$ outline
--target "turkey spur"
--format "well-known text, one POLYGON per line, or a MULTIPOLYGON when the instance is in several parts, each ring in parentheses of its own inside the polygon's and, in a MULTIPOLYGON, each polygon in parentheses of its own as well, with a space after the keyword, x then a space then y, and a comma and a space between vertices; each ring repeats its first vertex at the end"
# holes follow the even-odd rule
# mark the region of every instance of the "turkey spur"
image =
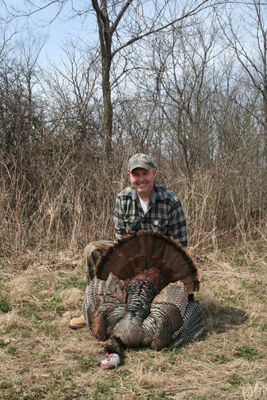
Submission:
POLYGON ((153 349, 158 350, 185 345, 200 335, 204 328, 202 312, 198 301, 194 300, 193 292, 198 291, 200 285, 197 267, 195 263, 183 247, 172 239, 150 231, 138 231, 127 235, 110 246, 99 260, 95 269, 94 277, 87 287, 83 307, 83 313, 87 326, 96 338, 106 342, 105 347, 107 358, 96 363, 104 368, 113 368, 119 364, 120 358, 114 355, 121 356, 124 348, 130 347, 149 346, 153 349))

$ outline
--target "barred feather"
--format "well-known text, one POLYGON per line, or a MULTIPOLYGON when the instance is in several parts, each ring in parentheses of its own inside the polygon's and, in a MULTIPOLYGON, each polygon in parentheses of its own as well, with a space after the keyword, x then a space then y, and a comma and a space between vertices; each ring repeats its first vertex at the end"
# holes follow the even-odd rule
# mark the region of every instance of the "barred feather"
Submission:
POLYGON ((160 350, 164 348, 170 347, 171 343, 172 332, 172 328, 171 323, 167 315, 164 311, 156 307, 151 310, 151 314, 147 317, 143 323, 142 327, 143 331, 143 346, 149 346, 155 350, 160 350))
POLYGON ((189 302, 186 308, 184 316, 184 320, 183 324, 180 329, 173 333, 172 339, 172 343, 171 348, 179 347, 187 344, 198 337, 202 333, 204 329, 204 324, 202 311, 200 307, 200 303, 197 301, 192 301, 194 302, 189 302))
MULTIPOLYGON (((108 308, 108 304, 110 305, 108 309, 113 308, 120 306, 126 302, 126 294, 123 289, 124 283, 112 274, 110 274, 106 282, 95 277, 89 284, 86 289, 85 296, 83 304, 83 314, 87 325, 90 330, 92 330, 93 325, 96 314, 101 307, 108 308)), ((125 305, 123 307, 125 310, 125 305)))

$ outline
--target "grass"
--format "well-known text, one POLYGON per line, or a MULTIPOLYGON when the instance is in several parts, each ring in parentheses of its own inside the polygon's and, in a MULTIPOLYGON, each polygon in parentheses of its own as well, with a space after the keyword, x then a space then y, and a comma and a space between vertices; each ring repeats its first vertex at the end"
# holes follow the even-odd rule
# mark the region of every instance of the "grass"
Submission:
MULTIPOLYGON (((263 400, 267 399, 266 368, 267 351, 266 296, 267 275, 266 270, 267 249, 262 243, 260 254, 253 248, 247 255, 228 252, 203 255, 199 267, 202 277, 202 289, 197 295, 203 309, 206 327, 201 337, 184 348, 156 352, 150 349, 126 349, 123 364, 114 370, 106 371, 95 365, 97 359, 104 357, 103 343, 96 340, 90 333, 87 328, 75 331, 69 330, 68 323, 73 316, 80 316, 86 282, 80 254, 52 252, 37 254, 32 251, 27 269, 23 270, 15 259, 1 259, 2 267, 0 271, 1 296, 0 305, 0 398, 14 400, 58 399, 151 400, 173 399, 196 400, 230 399, 263 400)), ((24 259, 21 253, 20 261, 24 259)))

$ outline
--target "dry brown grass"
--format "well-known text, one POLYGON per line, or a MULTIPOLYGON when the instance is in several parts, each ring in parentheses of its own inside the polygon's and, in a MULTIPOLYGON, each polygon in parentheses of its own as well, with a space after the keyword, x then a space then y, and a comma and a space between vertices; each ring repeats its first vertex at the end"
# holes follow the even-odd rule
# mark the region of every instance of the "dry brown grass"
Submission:
POLYGON ((151 399, 232 399, 263 400, 267 399, 267 342, 266 299, 267 275, 266 271, 267 248, 262 245, 256 249, 251 247, 248 253, 227 250, 198 256, 199 266, 202 276, 202 290, 198 295, 204 311, 206 329, 200 338, 184 348, 156 352, 149 349, 127 349, 121 366, 114 370, 106 371, 95 366, 96 359, 104 355, 103 344, 95 339, 87 329, 73 331, 67 326, 71 317, 80 315, 86 281, 80 254, 70 253, 29 253, 23 256, 1 260, 0 283, 1 288, 0 341, 0 399, 151 399))

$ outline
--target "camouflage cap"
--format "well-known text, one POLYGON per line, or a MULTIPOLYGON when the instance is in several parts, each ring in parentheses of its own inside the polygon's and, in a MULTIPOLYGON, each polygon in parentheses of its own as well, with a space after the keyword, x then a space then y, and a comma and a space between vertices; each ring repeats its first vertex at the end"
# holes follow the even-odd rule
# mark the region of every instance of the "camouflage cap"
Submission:
POLYGON ((128 170, 130 173, 136 168, 143 168, 147 170, 150 170, 151 168, 155 168, 155 165, 151 157, 145 154, 142 154, 140 153, 133 156, 132 156, 128 163, 128 170))

